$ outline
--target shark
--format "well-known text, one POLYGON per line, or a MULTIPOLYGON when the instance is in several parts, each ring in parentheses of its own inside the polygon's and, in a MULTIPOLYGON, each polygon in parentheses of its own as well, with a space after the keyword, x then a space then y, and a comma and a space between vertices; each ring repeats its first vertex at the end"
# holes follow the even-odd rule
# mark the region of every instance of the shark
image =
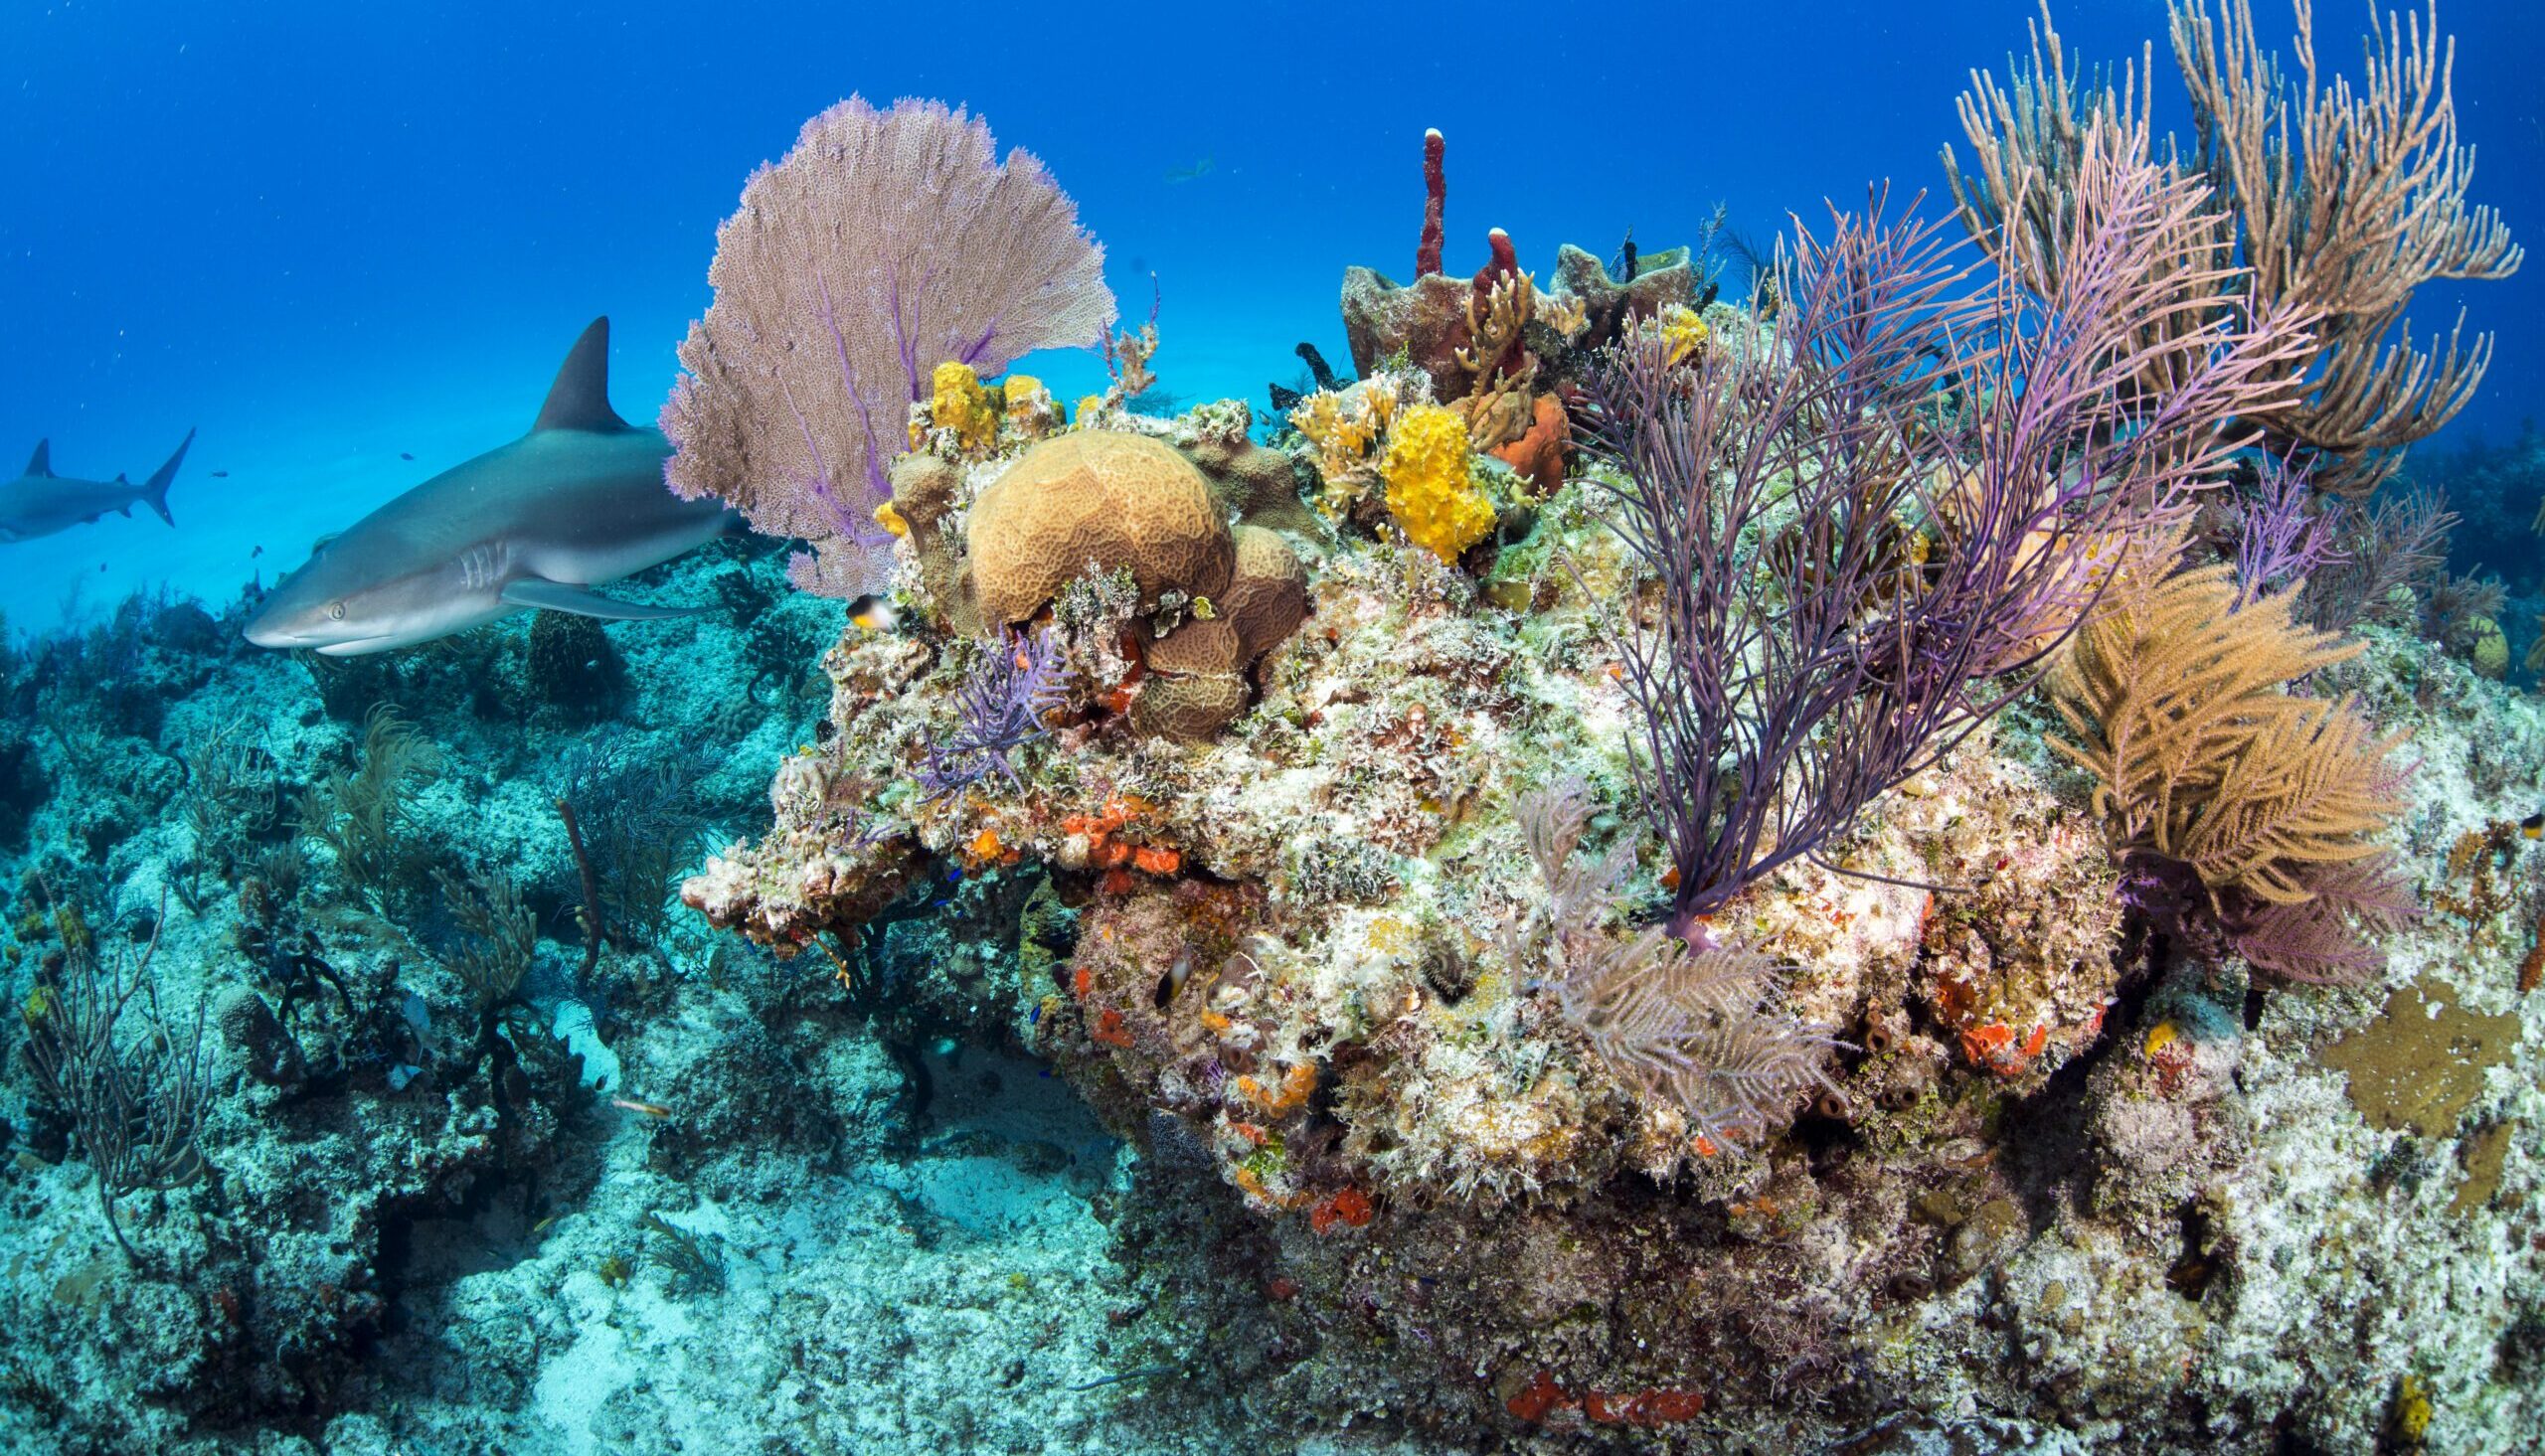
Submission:
POLYGON ((593 588, 683 555, 715 538, 742 531, 741 517, 718 501, 684 502, 669 491, 662 474, 672 448, 660 429, 630 426, 608 404, 608 319, 594 319, 572 347, 527 434, 419 484, 315 547, 308 563, 276 583, 245 623, 246 640, 266 648, 312 650, 323 656, 359 656, 429 641, 532 608, 610 620, 648 620, 687 615, 696 610, 619 601, 593 588))
POLYGON ((49 439, 39 441, 22 476, 0 487, 0 543, 23 542, 59 533, 77 525, 92 523, 111 511, 129 518, 133 504, 145 504, 167 524, 175 525, 166 500, 167 490, 196 434, 192 428, 164 465, 138 485, 119 474, 111 481, 94 481, 57 475, 51 467, 49 439))

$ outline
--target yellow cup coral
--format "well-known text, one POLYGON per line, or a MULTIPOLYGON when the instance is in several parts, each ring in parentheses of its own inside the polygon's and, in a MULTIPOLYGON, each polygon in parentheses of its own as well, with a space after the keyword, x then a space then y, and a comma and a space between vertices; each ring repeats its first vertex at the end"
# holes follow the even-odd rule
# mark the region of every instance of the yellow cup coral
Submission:
POLYGON ((2494 619, 2486 617, 2475 619, 2473 626, 2474 642, 2468 658, 2479 675, 2497 680, 2505 676, 2509 658, 2508 644, 2504 632, 2494 619))
POLYGON ((1003 383, 1003 398, 1007 427, 1016 436, 1027 439, 1041 439, 1052 433, 1060 424, 1060 407, 1046 387, 1035 377, 1011 373, 1003 383))
POLYGON ((1404 411, 1391 431, 1379 472, 1387 484, 1386 506, 1410 540, 1450 562, 1493 530, 1495 512, 1471 479, 1466 423, 1451 410, 1436 405, 1418 405, 1404 411))

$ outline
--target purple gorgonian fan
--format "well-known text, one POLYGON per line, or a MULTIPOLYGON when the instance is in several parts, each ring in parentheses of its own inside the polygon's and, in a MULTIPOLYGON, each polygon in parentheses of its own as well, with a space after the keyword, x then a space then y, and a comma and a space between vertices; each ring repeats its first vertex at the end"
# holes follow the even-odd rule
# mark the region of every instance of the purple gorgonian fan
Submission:
POLYGON ((1063 705, 1071 672, 1059 652, 1057 633, 1048 628, 1033 634, 1014 633, 981 644, 954 696, 958 722, 953 731, 942 739, 930 732, 917 778, 925 799, 933 801, 963 790, 995 771, 1005 777, 1011 790, 1023 787, 1010 759, 1015 749, 1048 733, 1047 716, 1063 705))
POLYGON ((2215 481, 2245 439, 2227 427, 2286 388, 2275 368, 2306 341, 2298 320, 2278 316, 2247 327, 2216 301, 2242 275, 2217 257, 2205 187, 2149 163, 2141 134, 2093 138, 2044 291, 2027 288, 2017 267, 1983 280, 1939 224, 1887 218, 1880 193, 1864 216, 1837 215, 1825 240, 1800 229, 1779 264, 1782 307, 1757 341, 1717 341, 1688 363, 1636 340, 1613 349, 1591 381, 1591 451, 1609 467, 1607 519, 1652 582, 1612 623, 1634 722, 1633 758, 1643 810, 1676 873, 1670 931, 1702 947, 1705 918, 1756 880, 1816 851, 1879 794, 1930 765, 2024 691, 2097 600, 2118 562, 2179 521, 2191 492, 2215 481))
POLYGON ((683 498, 717 495, 741 509, 760 533, 811 542, 816 551, 789 564, 799 587, 844 599, 880 589, 890 571, 890 539, 873 515, 890 498, 885 469, 906 438, 909 406, 925 397, 937 364, 961 362, 987 378, 1035 348, 1087 346, 1106 333, 1114 302, 1102 277, 1103 248, 1078 225, 1075 206, 1035 157, 1019 148, 1000 160, 987 124, 935 101, 905 99, 882 111, 854 96, 809 120, 787 157, 753 174, 738 212, 722 225, 709 276, 716 297, 678 350, 684 372, 661 415, 675 450, 665 480, 683 498))

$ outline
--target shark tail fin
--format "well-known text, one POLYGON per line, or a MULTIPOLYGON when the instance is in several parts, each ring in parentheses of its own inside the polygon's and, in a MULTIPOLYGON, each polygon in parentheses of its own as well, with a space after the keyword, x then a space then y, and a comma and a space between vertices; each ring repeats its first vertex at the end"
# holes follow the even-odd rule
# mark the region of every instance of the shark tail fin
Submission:
POLYGON ((166 501, 166 494, 189 447, 195 437, 196 430, 190 428, 188 434, 165 463, 149 477, 143 488, 143 499, 166 524, 173 526, 174 522, 166 501))

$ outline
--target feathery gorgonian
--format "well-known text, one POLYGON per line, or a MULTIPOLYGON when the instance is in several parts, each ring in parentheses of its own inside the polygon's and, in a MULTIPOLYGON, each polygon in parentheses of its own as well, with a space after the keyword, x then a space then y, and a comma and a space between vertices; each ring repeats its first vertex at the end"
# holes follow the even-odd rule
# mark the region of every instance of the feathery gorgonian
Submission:
POLYGON ((2233 564, 2237 590, 2235 604, 2238 609, 2271 592, 2302 585, 2318 569, 2343 563, 2350 557, 2340 540, 2342 506, 2337 500, 2317 508, 2316 493, 2301 473, 2282 460, 2264 457, 2253 492, 2242 502, 2233 564))
POLYGON ((2393 622, 2403 615, 2395 598, 2397 587, 2410 587, 2415 598, 2429 589, 2444 570, 2458 514, 2448 508, 2445 492, 2417 488, 2398 494, 2386 493, 2367 507, 2349 506, 2341 515, 2342 559, 2309 576, 2301 589, 2300 615, 2321 631, 2347 631, 2364 620, 2393 622))
POLYGON ((1677 1107, 1700 1142, 1716 1145, 1753 1142, 1782 1124, 1811 1089, 1832 1087, 1824 1069, 1833 1040, 1775 1005, 1785 968, 1764 955, 1731 946, 1694 950, 1658 926, 1613 933, 1603 926, 1618 883, 1632 862, 1632 840, 1623 838, 1602 858, 1576 856, 1593 807, 1584 782, 1571 779, 1519 796, 1513 813, 1546 886, 1546 907, 1501 931, 1503 956, 1516 970, 1543 961, 1556 1005, 1612 1078, 1647 1103, 1677 1107))
MULTIPOLYGON (((2140 137, 2114 131, 2091 141, 2055 257, 2041 272, 2007 267, 1985 283, 1937 224, 1885 218, 1879 193, 1866 216, 1836 216, 1826 241, 1800 230, 1781 267, 1782 310, 1755 347, 1711 347, 1692 363, 1624 344, 1592 379, 1592 451, 1609 465, 1610 522, 1657 585, 1616 624, 1623 682, 1638 713, 1634 761, 1644 809, 1677 874, 1671 930, 1702 942, 1701 920, 1751 883, 1825 843, 1875 797, 1933 762, 2022 692, 2095 602, 2115 564, 2216 477, 2245 440, 2225 427, 2284 388, 2276 369, 2306 341, 2299 321, 2281 314, 2243 327, 2213 306, 2239 275, 2216 256, 2205 188, 2150 165, 2140 137)), ((2026 249, 2030 236, 2012 229, 2000 246, 2026 249)))
POLYGON ((1046 734, 1048 716, 1064 704, 1071 672, 1059 649, 1057 631, 1047 628, 1032 634, 1003 634, 997 640, 977 644, 978 651, 954 697, 958 720, 954 731, 941 739, 931 731, 917 778, 925 798, 933 801, 968 787, 995 771, 1004 777, 1012 790, 1023 786, 1010 759, 1015 749, 1046 734))
POLYGON ((678 350, 684 372, 661 415, 675 450, 665 479, 685 499, 716 495, 739 507, 761 533, 809 541, 816 554, 794 558, 789 571, 802 588, 845 598, 880 588, 889 572, 889 538, 872 515, 890 496, 884 472, 936 364, 960 361, 988 377, 1031 349, 1101 344, 1114 311, 1102 275, 1103 248, 1078 225, 1075 206, 1034 156, 1018 148, 1000 160, 987 124, 933 100, 904 99, 881 111, 855 95, 806 122, 794 149, 749 179, 739 211, 721 226, 710 276, 716 297, 678 350))

